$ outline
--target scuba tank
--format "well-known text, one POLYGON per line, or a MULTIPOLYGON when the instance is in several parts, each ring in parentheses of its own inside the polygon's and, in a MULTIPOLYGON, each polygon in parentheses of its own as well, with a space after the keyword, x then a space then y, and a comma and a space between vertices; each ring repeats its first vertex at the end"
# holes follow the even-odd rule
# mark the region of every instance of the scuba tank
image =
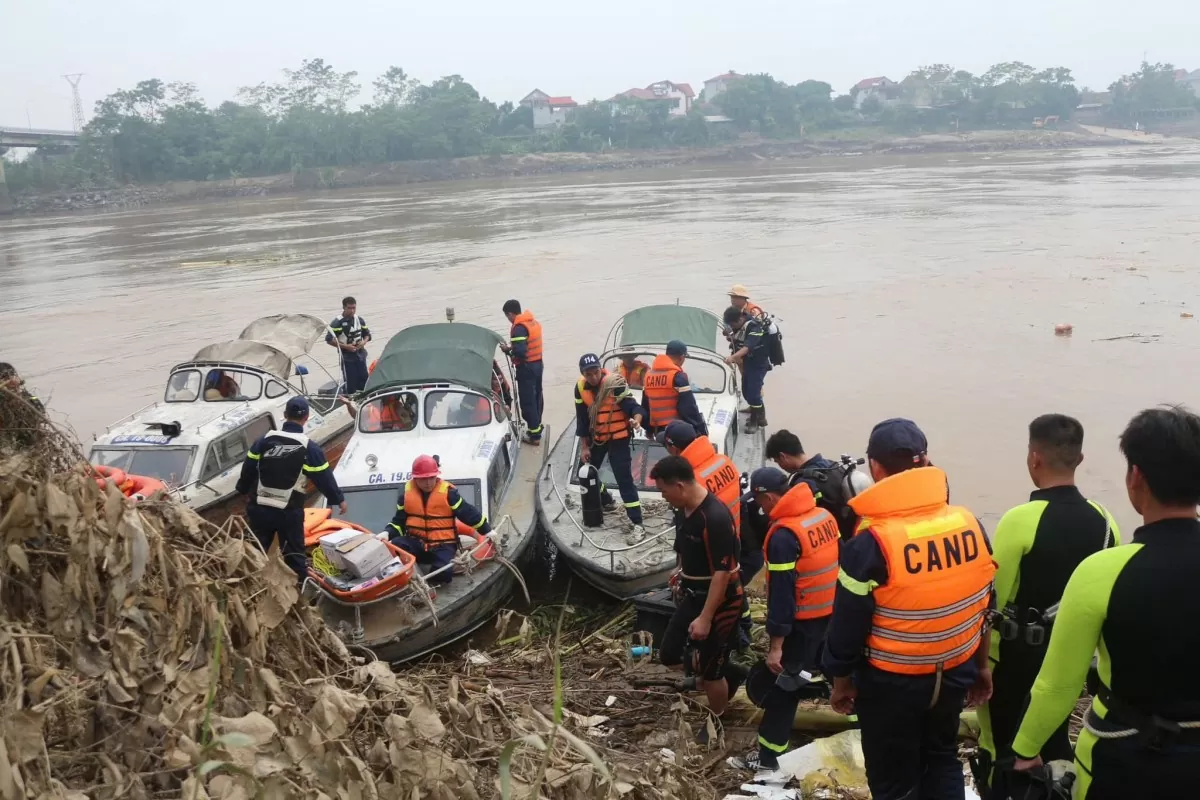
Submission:
POLYGON ((584 526, 594 528, 603 525, 603 510, 601 500, 601 481, 597 468, 591 464, 585 463, 580 466, 578 474, 581 494, 582 517, 584 526))

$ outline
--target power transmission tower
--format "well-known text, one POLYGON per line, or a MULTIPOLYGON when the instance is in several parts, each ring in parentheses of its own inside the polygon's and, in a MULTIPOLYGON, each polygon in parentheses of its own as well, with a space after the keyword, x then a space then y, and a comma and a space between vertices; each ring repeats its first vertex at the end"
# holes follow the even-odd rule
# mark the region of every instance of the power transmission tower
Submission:
POLYGON ((82 73, 63 75, 72 88, 72 98, 73 128, 75 133, 79 133, 85 125, 82 102, 79 87, 80 80, 85 75, 82 73))

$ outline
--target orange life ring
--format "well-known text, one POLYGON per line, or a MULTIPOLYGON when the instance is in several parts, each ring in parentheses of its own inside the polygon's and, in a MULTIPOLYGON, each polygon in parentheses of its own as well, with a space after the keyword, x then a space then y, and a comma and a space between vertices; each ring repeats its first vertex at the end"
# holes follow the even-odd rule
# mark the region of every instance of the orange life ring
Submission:
POLYGON ((475 541, 477 545, 472 545, 472 548, 477 547, 480 542, 488 541, 485 547, 480 548, 474 553, 473 558, 477 561, 483 561, 493 557, 495 553, 494 543, 486 539, 486 536, 471 528, 463 523, 456 520, 456 532, 461 536, 469 537, 475 541))
POLYGON ((324 535, 340 530, 350 529, 365 533, 373 533, 362 526, 343 519, 332 518, 330 509, 305 509, 305 548, 315 547, 324 535))
POLYGON ((99 476, 96 479, 98 485, 103 489, 107 481, 110 480, 119 486, 126 482, 127 477, 124 471, 116 467, 100 465, 93 465, 92 469, 95 474, 99 476))
POLYGON ((135 496, 141 499, 147 498, 158 492, 168 492, 168 487, 164 482, 152 477, 136 475, 129 475, 122 485, 123 492, 128 496, 135 496), (129 488, 125 489, 127 483, 129 488))

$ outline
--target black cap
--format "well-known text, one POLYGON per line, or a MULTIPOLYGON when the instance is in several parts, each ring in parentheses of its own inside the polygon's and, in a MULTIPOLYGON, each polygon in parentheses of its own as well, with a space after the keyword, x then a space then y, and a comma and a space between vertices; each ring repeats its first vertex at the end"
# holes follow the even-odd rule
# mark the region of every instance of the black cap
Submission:
POLYGON ((579 362, 579 370, 582 373, 589 369, 599 369, 601 365, 598 356, 593 353, 587 353, 580 357, 579 362))
POLYGON ((297 419, 308 415, 310 411, 310 405, 306 398, 300 395, 291 397, 287 402, 285 408, 284 417, 291 419, 297 419))
POLYGON ((698 437, 693 425, 683 421, 677 420, 668 424, 663 432, 658 435, 657 439, 659 443, 683 449, 692 443, 698 437))
POLYGON ((750 477, 749 490, 745 496, 750 497, 759 493, 768 492, 782 494, 786 493, 790 487, 788 475, 776 467, 765 466, 754 470, 750 477))
POLYGON ((868 457, 878 460, 882 456, 900 454, 912 457, 915 461, 926 454, 928 449, 927 439, 915 422, 902 418, 892 418, 879 423, 872 430, 867 448, 868 457))
POLYGON ((680 340, 674 339, 667 343, 665 351, 667 355, 674 356, 688 356, 688 349, 685 343, 680 340))

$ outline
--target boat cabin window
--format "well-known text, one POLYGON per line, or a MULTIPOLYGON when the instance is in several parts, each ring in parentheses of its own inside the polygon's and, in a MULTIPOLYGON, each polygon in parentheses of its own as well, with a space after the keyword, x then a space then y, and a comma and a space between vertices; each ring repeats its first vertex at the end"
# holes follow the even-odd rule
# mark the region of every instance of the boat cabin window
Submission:
POLYGON ((280 382, 273 380, 269 380, 266 389, 266 397, 269 399, 274 399, 289 393, 289 388, 280 382))
POLYGON ((357 414, 359 430, 369 433, 386 432, 407 432, 415 429, 418 418, 418 400, 416 395, 410 392, 402 392, 375 398, 364 404, 357 414))
POLYGON ((263 415, 242 426, 225 434, 210 444, 199 480, 208 480, 225 471, 238 466, 244 461, 249 448, 256 440, 274 428, 270 415, 263 415))
MULTIPOLYGON (((697 358, 687 358, 682 368, 689 378, 693 391, 703 393, 720 393, 725 390, 726 380, 726 369, 716 362, 697 358)), ((619 374, 624 361, 632 356, 627 373, 631 378, 630 385, 635 391, 643 388, 642 381, 636 377, 638 369, 637 362, 645 364, 648 370, 657 354, 648 352, 635 354, 625 354, 619 357, 613 355, 604 361, 603 367, 611 373, 619 374)))
POLYGON ((196 447, 166 447, 144 446, 121 448, 93 448, 89 456, 91 463, 100 466, 111 466, 130 474, 155 478, 174 488, 183 484, 188 474, 190 464, 196 447))
MULTIPOLYGON (((669 455, 663 445, 647 440, 636 440, 631 443, 632 457, 632 475, 635 483, 640 491, 658 492, 655 484, 648 476, 656 462, 669 455)), ((614 489, 618 485, 608 458, 599 469, 600 479, 605 485, 614 489)), ((581 465, 577 458, 574 468, 571 473, 571 481, 574 485, 579 483, 578 470, 581 465)))
POLYGON ((165 402, 193 402, 200 396, 201 380, 201 373, 197 370, 181 370, 171 374, 165 394, 165 402))
POLYGON ((464 428, 485 425, 492 421, 491 401, 482 395, 461 391, 432 391, 425 396, 425 426, 431 429, 445 429, 464 428))
POLYGON ((258 399, 262 394, 263 382, 261 377, 251 373, 228 369, 210 369, 205 376, 203 399, 209 402, 238 402, 258 399))
MULTIPOLYGON (((344 516, 339 514, 337 506, 333 508, 332 516, 356 523, 375 533, 386 531, 391 535, 395 534, 394 530, 387 527, 393 518, 398 505, 402 504, 406 483, 399 483, 367 488, 343 489, 348 510, 344 516)), ((466 481, 459 483, 452 480, 464 501, 479 508, 479 481, 466 481)))

